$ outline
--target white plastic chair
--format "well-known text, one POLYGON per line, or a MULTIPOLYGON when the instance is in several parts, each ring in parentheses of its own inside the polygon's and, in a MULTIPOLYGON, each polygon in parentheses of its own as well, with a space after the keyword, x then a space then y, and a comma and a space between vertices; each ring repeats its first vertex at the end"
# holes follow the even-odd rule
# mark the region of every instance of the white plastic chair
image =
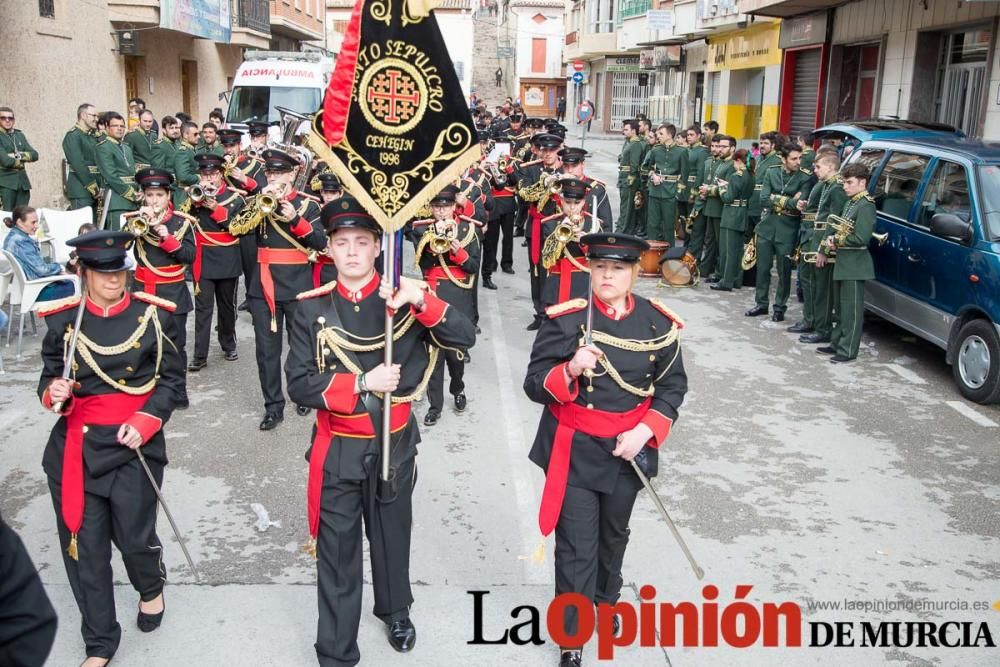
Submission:
POLYGON ((38 211, 40 219, 45 225, 48 231, 48 242, 53 250, 52 261, 62 264, 69 262, 71 249, 65 242, 77 236, 81 224, 92 222, 92 211, 90 207, 79 209, 68 211, 42 208, 38 211))
MULTIPOLYGON (((17 353, 17 359, 21 358, 25 312, 34 313, 45 301, 40 304, 37 300, 40 293, 47 285, 63 280, 70 280, 74 286, 74 295, 80 294, 80 283, 77 275, 59 274, 31 280, 27 279, 22 267, 14 255, 5 250, 0 250, 0 255, 6 258, 10 265, 13 273, 13 284, 20 295, 18 301, 20 313, 17 353)), ((11 319, 8 325, 8 345, 9 347, 10 328, 12 328, 13 318, 11 312, 11 319)), ((12 311, 13 309, 14 301, 12 297, 12 311)))
MULTIPOLYGON (((9 264, 5 258, 0 258, 0 309, 2 309, 4 301, 6 301, 10 285, 13 278, 13 271, 9 264)), ((3 362, 2 353, 0 353, 0 375, 5 373, 3 362)), ((12 318, 8 316, 8 333, 12 324, 12 318)), ((13 310, 12 304, 9 310, 13 310)))

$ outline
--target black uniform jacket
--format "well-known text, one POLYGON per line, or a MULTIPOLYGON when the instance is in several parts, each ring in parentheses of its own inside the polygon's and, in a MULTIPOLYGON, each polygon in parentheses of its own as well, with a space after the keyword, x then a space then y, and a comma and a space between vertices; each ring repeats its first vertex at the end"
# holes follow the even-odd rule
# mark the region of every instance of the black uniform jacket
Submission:
MULTIPOLYGON (((542 220, 541 228, 543 241, 542 252, 543 266, 550 264, 547 268, 549 279, 543 283, 541 298, 543 305, 549 306, 575 298, 585 298, 591 291, 589 268, 584 250, 577 241, 571 241, 565 244, 559 244, 554 235, 557 228, 567 217, 561 213, 557 213, 542 220)), ((599 232, 603 229, 601 220, 590 213, 585 211, 580 227, 580 235, 599 232)))
MULTIPOLYGON (((67 415, 72 412, 77 398, 120 393, 127 387, 135 390, 153 382, 152 392, 142 409, 126 422, 136 427, 144 435, 143 453, 147 459, 166 464, 167 458, 162 427, 169 419, 184 390, 184 363, 171 341, 176 335, 171 302, 142 292, 124 295, 122 301, 106 310, 88 300, 83 317, 74 362, 76 372, 70 376, 77 384, 71 400, 63 406, 63 415, 52 428, 43 456, 43 467, 48 476, 57 481, 61 479, 67 428, 67 415)), ((107 492, 114 476, 105 474, 137 457, 135 452, 116 442, 120 424, 108 425, 87 425, 83 434, 84 489, 98 493, 107 492)), ((42 344, 43 367, 37 390, 44 407, 51 409, 52 403, 48 391, 51 381, 62 376, 67 333, 74 326, 80 296, 55 301, 40 312, 49 327, 42 344)))
MULTIPOLYGON (((621 413, 633 410, 649 398, 651 403, 641 422, 649 426, 654 434, 646 449, 650 474, 656 474, 657 449, 667 438, 687 390, 687 377, 684 371, 678 335, 683 324, 679 317, 658 301, 630 294, 628 311, 620 320, 608 315, 608 307, 595 297, 593 318, 594 344, 605 353, 606 366, 599 362, 593 379, 583 377, 567 382, 564 369, 582 342, 586 326, 587 302, 583 298, 550 307, 535 340, 523 389, 531 400, 545 405, 529 458, 540 467, 547 469, 559 423, 552 410, 553 406, 572 403, 583 409, 621 413)), ((616 437, 597 437, 578 430, 573 434, 568 484, 610 494, 622 467, 632 469, 628 462, 611 454, 616 446, 616 437)), ((619 432, 629 430, 624 424, 619 432)))
POLYGON ((176 212, 171 207, 164 223, 170 235, 154 244, 140 238, 136 240, 133 250, 137 265, 134 285, 136 290, 156 295, 175 304, 177 314, 184 314, 193 310, 193 301, 184 279, 186 267, 194 262, 196 254, 196 246, 193 222, 193 216, 176 212))
POLYGON ((457 221, 456 238, 462 247, 456 253, 448 252, 438 255, 432 253, 426 242, 429 238, 430 225, 415 228, 425 230, 417 243, 417 262, 424 278, 434 292, 444 301, 458 309, 469 318, 473 318, 475 314, 474 294, 473 289, 481 262, 481 246, 474 224, 463 218, 457 221))
POLYGON ((215 280, 236 278, 242 274, 242 264, 239 244, 241 240, 228 233, 228 225, 243 208, 246 200, 228 187, 223 187, 216 197, 217 206, 213 209, 195 205, 191 209, 197 220, 196 227, 197 251, 200 259, 195 262, 195 277, 215 280))
MULTIPOLYGON (((370 432, 379 433, 381 423, 373 431, 363 402, 354 390, 357 375, 384 362, 385 301, 378 294, 380 276, 376 272, 369 283, 358 292, 348 292, 340 283, 329 283, 301 295, 292 330, 285 369, 289 396, 295 403, 349 419, 353 416, 365 420, 370 432)), ((393 318, 394 336, 393 361, 401 365, 401 378, 392 400, 406 403, 417 399, 424 392, 440 347, 467 349, 475 342, 475 327, 465 315, 427 291, 424 312, 418 313, 408 307, 396 312, 393 318)), ((343 479, 365 479, 379 448, 381 439, 334 434, 323 468, 343 479)), ((391 463, 394 467, 414 457, 420 436, 412 414, 404 427, 394 433, 391 463)))

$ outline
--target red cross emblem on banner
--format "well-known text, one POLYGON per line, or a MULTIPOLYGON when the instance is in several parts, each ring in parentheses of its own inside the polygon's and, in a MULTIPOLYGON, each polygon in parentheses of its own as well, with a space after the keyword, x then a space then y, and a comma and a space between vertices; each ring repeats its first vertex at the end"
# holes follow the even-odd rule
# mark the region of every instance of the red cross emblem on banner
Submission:
POLYGON ((385 122, 391 124, 397 124, 409 120, 415 113, 420 101, 420 93, 415 88, 415 83, 410 76, 397 69, 388 69, 375 76, 367 90, 367 101, 371 108, 373 114, 385 122))

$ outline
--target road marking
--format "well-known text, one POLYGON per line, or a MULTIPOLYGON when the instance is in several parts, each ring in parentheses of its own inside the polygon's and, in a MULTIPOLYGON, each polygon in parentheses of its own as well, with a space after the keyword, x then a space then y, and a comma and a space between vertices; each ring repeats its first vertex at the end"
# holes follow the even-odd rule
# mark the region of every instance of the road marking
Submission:
POLYGON ((894 363, 884 364, 887 368, 906 380, 913 384, 920 385, 925 385, 928 383, 915 372, 908 368, 894 363))
POLYGON ((491 332, 491 341, 497 373, 497 387, 510 464, 510 471, 516 496, 518 519, 522 540, 521 554, 529 557, 521 559, 524 583, 533 584, 551 584, 550 567, 541 567, 530 557, 537 549, 540 536, 536 520, 537 514, 536 500, 539 496, 529 471, 534 467, 525 456, 528 449, 522 428, 523 423, 518 406, 519 397, 513 392, 512 387, 520 387, 521 383, 514 384, 508 353, 504 346, 505 336, 497 298, 494 296, 486 299, 489 322, 485 329, 491 332))
POLYGON ((981 414, 963 402, 959 401, 946 401, 946 403, 956 411, 980 426, 989 427, 998 427, 997 423, 981 414))

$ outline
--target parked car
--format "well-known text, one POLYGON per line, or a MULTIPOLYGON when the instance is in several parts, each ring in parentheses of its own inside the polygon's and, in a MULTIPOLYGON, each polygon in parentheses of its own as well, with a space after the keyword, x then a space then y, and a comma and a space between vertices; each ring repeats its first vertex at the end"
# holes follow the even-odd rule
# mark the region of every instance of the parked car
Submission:
POLYGON ((848 163, 861 162, 871 169, 869 188, 878 209, 875 233, 889 233, 884 246, 873 241, 871 248, 877 279, 866 284, 866 309, 943 348, 962 396, 978 403, 1000 402, 1000 143, 987 143, 938 134, 917 138, 866 141, 847 158, 848 163))
POLYGON ((965 134, 952 126, 940 123, 894 119, 866 119, 841 121, 814 130, 810 137, 811 141, 835 141, 839 143, 842 157, 849 156, 852 151, 865 142, 877 140, 896 140, 913 139, 945 135, 957 138, 965 138, 965 134))

